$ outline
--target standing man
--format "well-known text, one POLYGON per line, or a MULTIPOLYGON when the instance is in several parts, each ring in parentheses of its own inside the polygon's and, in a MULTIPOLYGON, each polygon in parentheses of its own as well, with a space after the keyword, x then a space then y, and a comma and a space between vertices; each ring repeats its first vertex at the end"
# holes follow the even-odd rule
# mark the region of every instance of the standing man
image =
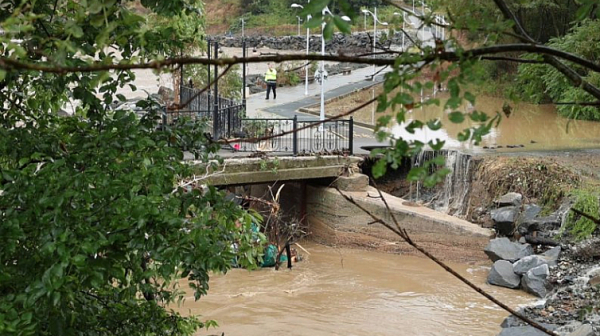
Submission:
POLYGON ((273 93, 273 99, 276 99, 276 89, 277 71, 272 67, 274 66, 270 63, 269 62, 267 71, 265 74, 265 82, 267 83, 267 87, 266 100, 270 99, 269 98, 270 92, 272 89, 273 93))

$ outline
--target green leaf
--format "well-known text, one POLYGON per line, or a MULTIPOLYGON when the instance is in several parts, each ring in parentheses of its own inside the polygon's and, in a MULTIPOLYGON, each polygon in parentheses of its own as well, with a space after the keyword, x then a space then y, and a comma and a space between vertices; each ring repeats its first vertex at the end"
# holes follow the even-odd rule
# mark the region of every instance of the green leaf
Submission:
POLYGON ((335 25, 340 31, 346 34, 350 34, 351 32, 350 24, 342 19, 340 16, 335 15, 333 18, 335 25))
POLYGON ((435 139, 435 142, 432 140, 429 141, 428 144, 431 148, 432 150, 437 151, 441 150, 444 146, 445 144, 445 140, 435 139))
POLYGON ((468 91, 464 93, 464 98, 472 104, 474 105, 475 103, 476 97, 468 91))
POLYGON ((312 1, 302 6, 304 6, 304 7, 301 13, 301 16, 305 17, 310 14, 314 17, 316 13, 321 13, 324 8, 329 5, 330 1, 331 0, 312 0, 312 1))
POLYGON ((374 177, 375 178, 379 178, 384 175, 385 175, 387 168, 387 162, 385 159, 381 158, 373 165, 372 169, 372 173, 374 177))
POLYGON ((442 128, 442 124, 440 120, 438 119, 434 119, 436 120, 431 120, 427 122, 427 124, 428 128, 434 131, 436 131, 442 128))
POLYGON ((454 123, 462 123, 465 119, 464 114, 461 112, 456 111, 451 113, 448 116, 449 120, 454 123))
POLYGON ((334 25, 330 22, 327 22, 324 28, 323 33, 325 40, 328 40, 332 38, 334 29, 334 25))

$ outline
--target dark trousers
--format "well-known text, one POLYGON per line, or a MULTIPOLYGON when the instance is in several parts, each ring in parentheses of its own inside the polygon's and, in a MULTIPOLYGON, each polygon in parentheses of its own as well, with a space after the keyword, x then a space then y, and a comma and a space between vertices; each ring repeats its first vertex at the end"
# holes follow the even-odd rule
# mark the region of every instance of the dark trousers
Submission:
POLYGON ((275 100, 276 96, 276 82, 267 82, 267 88, 266 99, 269 99, 270 92, 272 89, 273 93, 273 97, 275 100))

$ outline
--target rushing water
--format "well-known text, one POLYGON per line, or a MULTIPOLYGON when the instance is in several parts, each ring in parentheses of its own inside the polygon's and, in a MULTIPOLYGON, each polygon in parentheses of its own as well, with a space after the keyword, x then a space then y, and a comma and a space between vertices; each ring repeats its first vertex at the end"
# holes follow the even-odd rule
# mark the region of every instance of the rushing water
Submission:
MULTIPOLYGON (((487 97, 479 97, 474 106, 465 105, 456 110, 468 113, 474 110, 484 112, 489 116, 493 116, 499 111, 503 117, 498 127, 493 128, 489 134, 484 137, 480 146, 475 146, 469 143, 462 143, 457 140, 457 135, 467 127, 477 126, 468 117, 462 124, 455 124, 449 121, 448 116, 450 110, 444 111, 442 107, 432 105, 410 111, 407 115, 407 122, 414 120, 425 121, 435 119, 440 119, 444 126, 441 130, 433 131, 428 129, 418 130, 413 134, 408 133, 401 125, 394 126, 392 131, 395 136, 407 139, 419 140, 425 142, 436 139, 446 140, 446 149, 460 149, 464 151, 475 152, 487 151, 482 146, 491 147, 502 146, 501 151, 530 150, 547 150, 585 148, 600 148, 600 122, 570 120, 559 116, 552 105, 512 104, 512 112, 508 118, 502 113, 503 99, 487 97), (508 146, 520 146, 513 149, 506 148, 508 146)), ((444 93, 438 97, 443 102, 448 95, 444 93)))
MULTIPOLYGON (((213 319, 219 322, 219 328, 203 331, 200 335, 258 335, 475 335, 496 335, 500 330, 499 325, 507 314, 427 259, 360 250, 336 249, 314 244, 306 244, 311 255, 290 270, 264 269, 253 271, 236 269, 225 275, 212 276, 209 294, 196 302, 190 295, 179 309, 182 313, 200 315, 202 319, 213 319)), ((454 268, 498 298, 512 306, 532 302, 533 298, 522 292, 486 285, 484 281, 490 268, 453 264, 454 268)))

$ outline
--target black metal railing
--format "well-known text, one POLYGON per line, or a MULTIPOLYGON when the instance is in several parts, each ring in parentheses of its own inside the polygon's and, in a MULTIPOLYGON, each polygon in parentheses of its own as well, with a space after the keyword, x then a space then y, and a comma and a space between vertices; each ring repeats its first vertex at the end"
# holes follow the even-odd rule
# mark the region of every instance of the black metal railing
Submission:
POLYGON ((237 151, 287 153, 295 155, 309 155, 313 153, 342 154, 353 154, 353 119, 329 121, 322 124, 317 120, 299 120, 295 117, 291 119, 242 119, 240 132, 233 135, 245 139, 257 139, 273 136, 275 137, 259 141, 243 141, 232 143, 232 148, 237 151))
POLYGON ((246 107, 244 103, 223 97, 219 97, 215 100, 208 91, 201 93, 196 89, 183 86, 181 90, 181 102, 185 105, 185 109, 174 110, 166 109, 162 118, 163 124, 172 124, 180 118, 191 120, 205 121, 212 125, 212 139, 231 138, 256 139, 275 136, 271 138, 259 141, 241 141, 230 144, 232 150, 250 152, 269 152, 298 155, 309 155, 313 153, 342 154, 353 154, 353 119, 328 121, 320 124, 319 120, 299 120, 295 117, 291 119, 260 119, 245 118, 246 107))
POLYGON ((213 139, 225 138, 229 138, 241 130, 242 119, 245 115, 246 108, 244 103, 236 100, 225 98, 220 96, 215 100, 209 91, 201 93, 198 89, 183 86, 181 89, 181 103, 186 107, 183 109, 166 109, 162 119, 164 123, 171 124, 179 118, 185 117, 191 120, 196 120, 203 119, 207 121, 211 124, 212 135, 213 139))

